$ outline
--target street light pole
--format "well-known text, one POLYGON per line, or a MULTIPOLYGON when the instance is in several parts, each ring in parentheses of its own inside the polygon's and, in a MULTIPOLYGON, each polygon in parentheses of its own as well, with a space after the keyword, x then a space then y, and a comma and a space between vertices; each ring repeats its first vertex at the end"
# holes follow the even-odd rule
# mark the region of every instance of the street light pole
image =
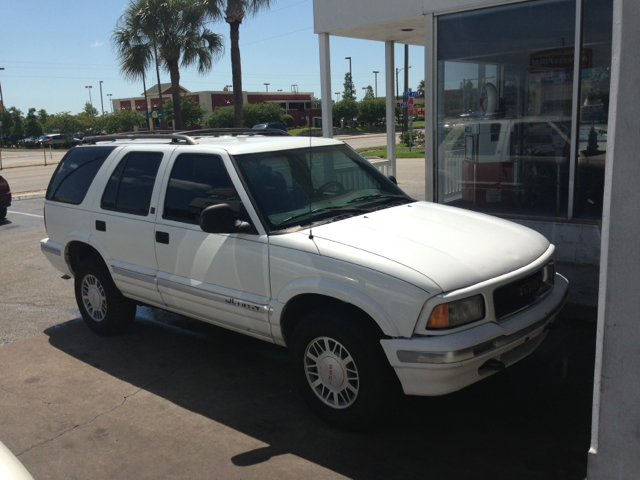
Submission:
POLYGON ((100 81, 100 88, 101 102, 102 116, 104 116, 104 111, 103 98, 102 85, 103 81, 100 81))
POLYGON ((349 65, 350 65, 349 69, 350 79, 351 85, 350 86, 351 98, 353 98, 354 93, 352 88, 353 84, 352 69, 352 64, 351 57, 345 57, 345 59, 349 60, 349 65))
POLYGON ((377 89, 377 73, 378 75, 379 71, 373 71, 373 72, 375 75, 375 94, 376 98, 378 98, 377 89))
POLYGON ((106 94, 106 96, 110 97, 109 100, 111 104, 112 108, 112 114, 113 112, 113 105, 112 100, 111 98, 113 94, 106 94))
POLYGON ((264 83, 264 84, 266 87, 266 92, 268 92, 268 85, 269 87, 270 83, 264 83))
POLYGON ((89 89, 90 103, 93 108, 93 106, 91 96, 91 92, 92 86, 85 86, 85 88, 89 89))
MULTIPOLYGON (((1 82, 0 85, 0 102, 2 105, 2 113, 5 109, 5 107, 2 94, 1 82)), ((2 122, 1 118, 3 117, 0 117, 0 145, 2 145, 3 139, 2 141, 3 136, 2 129, 2 122)), ((4 71, 4 67, 1 67, 0 70, 4 71)))

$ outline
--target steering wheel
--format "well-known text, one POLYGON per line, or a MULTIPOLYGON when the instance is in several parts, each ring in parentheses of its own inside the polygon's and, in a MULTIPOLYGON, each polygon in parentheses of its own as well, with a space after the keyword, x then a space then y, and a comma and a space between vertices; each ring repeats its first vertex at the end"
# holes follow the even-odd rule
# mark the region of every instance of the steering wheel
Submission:
POLYGON ((336 193, 337 195, 342 194, 346 190, 343 184, 342 184, 338 181, 329 181, 319 187, 315 192, 319 195, 323 195, 327 192, 326 191, 333 187, 337 187, 338 191, 336 193))

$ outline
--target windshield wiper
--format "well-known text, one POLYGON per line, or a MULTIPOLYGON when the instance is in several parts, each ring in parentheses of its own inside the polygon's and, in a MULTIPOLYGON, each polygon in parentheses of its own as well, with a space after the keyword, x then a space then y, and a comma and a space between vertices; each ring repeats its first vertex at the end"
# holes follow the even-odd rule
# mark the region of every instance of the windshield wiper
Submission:
POLYGON ((357 207, 335 207, 327 207, 319 208, 309 211, 291 216, 276 225, 278 227, 294 219, 318 213, 330 213, 338 211, 348 213, 366 213, 370 210, 357 207))
POLYGON ((358 197, 347 202, 349 204, 361 201, 381 199, 388 199, 386 198, 395 199, 399 199, 409 201, 414 201, 413 199, 403 195, 385 194, 375 193, 377 194, 365 195, 367 196, 358 197))

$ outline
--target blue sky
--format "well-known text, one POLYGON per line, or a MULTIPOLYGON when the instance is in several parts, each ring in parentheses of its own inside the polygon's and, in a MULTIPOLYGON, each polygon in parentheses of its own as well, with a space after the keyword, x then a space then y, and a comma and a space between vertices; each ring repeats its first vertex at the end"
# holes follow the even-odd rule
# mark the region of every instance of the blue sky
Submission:
MULTIPOLYGON (((114 98, 137 96, 143 91, 142 84, 127 82, 120 73, 116 58, 110 46, 110 37, 117 21, 127 5, 127 1, 64 0, 57 2, 37 0, 16 1, 4 0, 0 22, 0 68, 0 80, 6 107, 15 106, 25 112, 31 107, 46 109, 50 113, 65 111, 78 114, 89 99, 89 85, 94 106, 100 110, 99 80, 103 81, 103 94, 112 93, 114 98)), ((269 91, 291 91, 291 84, 297 84, 300 91, 311 91, 320 98, 320 78, 318 36, 313 33, 313 0, 278 0, 270 9, 244 21, 240 29, 240 40, 243 75, 243 91, 265 91, 264 83, 270 83, 269 91)), ((362 86, 374 85, 374 70, 378 70, 378 95, 384 96, 384 43, 331 37, 332 92, 343 91, 344 74, 349 70, 349 62, 343 58, 351 55, 354 81, 359 99, 363 96, 362 86)), ((224 35, 226 52, 206 76, 199 76, 194 69, 181 69, 181 84, 190 91, 219 90, 232 82, 230 58, 229 26, 224 22, 210 26, 213 31, 224 35)), ((415 90, 425 71, 423 47, 410 47, 410 68, 409 86, 415 90)), ((404 46, 396 45, 396 66, 402 68, 404 60, 404 46)), ((169 75, 161 71, 161 82, 169 83, 169 75)), ((111 109, 104 95, 105 109, 111 109)))

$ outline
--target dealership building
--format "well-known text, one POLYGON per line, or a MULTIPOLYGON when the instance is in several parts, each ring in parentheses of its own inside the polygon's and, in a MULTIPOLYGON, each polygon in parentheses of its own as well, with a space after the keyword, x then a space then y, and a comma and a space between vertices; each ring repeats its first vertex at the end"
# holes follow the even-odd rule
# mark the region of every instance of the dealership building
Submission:
MULTIPOLYGON (((601 266, 591 449, 588 479, 640 478, 640 356, 638 352, 640 297, 634 287, 640 268, 640 163, 637 159, 640 143, 636 117, 640 99, 640 3, 636 0, 403 0, 314 0, 314 29, 318 35, 322 99, 332 97, 330 50, 332 36, 384 42, 387 118, 394 117, 396 64, 395 43, 424 47, 425 113, 425 173, 422 199, 494 215, 529 226, 546 236, 557 247, 556 259, 568 262, 601 266)), ((396 162, 395 128, 388 124, 387 143, 391 173, 402 172, 402 161, 396 162)), ((323 136, 331 137, 332 103, 322 102, 323 136)))
MULTIPOLYGON (((243 104, 272 103, 278 103, 287 113, 293 117, 296 126, 306 126, 316 118, 321 116, 321 110, 316 108, 312 101, 314 97, 313 92, 243 92, 243 104)), ((132 110, 144 115, 160 112, 160 97, 157 84, 146 90, 146 100, 144 93, 137 97, 112 99, 113 111, 132 110)), ((204 91, 192 92, 180 85, 180 94, 200 104, 206 112, 211 113, 215 108, 233 105, 233 91, 204 91)), ((160 85, 163 103, 172 97, 172 87, 170 83, 160 85)), ((155 127, 159 128, 159 119, 155 118, 155 127)))

